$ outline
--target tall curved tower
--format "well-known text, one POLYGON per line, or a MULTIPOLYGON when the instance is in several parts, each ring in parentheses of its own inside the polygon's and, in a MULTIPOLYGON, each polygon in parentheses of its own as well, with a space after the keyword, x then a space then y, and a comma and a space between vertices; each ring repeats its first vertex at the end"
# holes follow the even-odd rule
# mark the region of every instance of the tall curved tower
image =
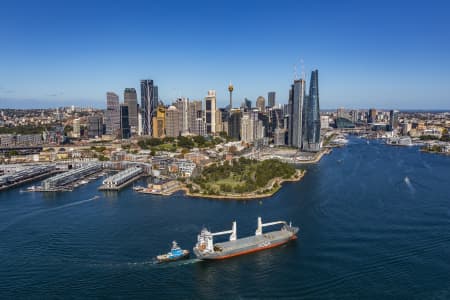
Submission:
POLYGON ((305 108, 304 123, 303 146, 304 151, 316 152, 320 150, 320 116, 319 95, 318 70, 314 70, 311 74, 310 84, 309 95, 306 99, 305 108))

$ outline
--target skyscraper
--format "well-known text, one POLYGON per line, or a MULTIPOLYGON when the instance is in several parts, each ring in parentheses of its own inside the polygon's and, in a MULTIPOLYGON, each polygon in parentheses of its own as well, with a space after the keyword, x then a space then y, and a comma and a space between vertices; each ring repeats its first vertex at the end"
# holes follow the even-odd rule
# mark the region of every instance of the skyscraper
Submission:
POLYGON ((89 116, 88 119, 88 137, 91 138, 101 137, 103 132, 103 124, 102 117, 100 116, 89 116))
POLYGON ((174 104, 175 108, 176 106, 180 113, 180 118, 181 133, 188 133, 189 129, 189 117, 188 119, 189 111, 189 100, 186 98, 179 98, 174 104))
POLYGON ((166 123, 165 125, 166 115, 166 110, 164 106, 159 106, 156 111, 155 115, 153 118, 153 127, 152 136, 158 138, 164 137, 165 133, 166 123))
POLYGON ((81 119, 77 118, 73 120, 73 127, 72 136, 75 138, 79 138, 80 136, 80 120, 81 119))
POLYGON ((245 98, 244 100, 243 107, 245 111, 251 110, 252 106, 252 101, 249 99, 245 98))
POLYGON ((268 92, 268 106, 270 107, 274 107, 275 105, 275 98, 276 94, 273 90, 272 92, 268 92))
POLYGON ((180 111, 174 106, 170 106, 166 111, 166 136, 171 137, 178 137, 180 134, 181 129, 180 126, 180 111))
POLYGON ((376 109, 372 108, 370 110, 369 108, 368 123, 375 123, 376 121, 377 112, 376 109))
POLYGON ((214 134, 215 132, 215 122, 216 102, 216 91, 214 90, 210 90, 209 89, 208 94, 205 98, 205 113, 206 133, 209 134, 214 134))
POLYGON ((155 113, 156 109, 158 105, 157 87, 153 85, 153 80, 141 80, 141 100, 142 126, 142 131, 143 135, 151 135, 153 126, 152 125, 153 117, 155 113))
POLYGON ((311 74, 309 94, 305 99, 304 110, 303 144, 302 148, 304 151, 315 152, 320 151, 320 119, 319 100, 318 77, 318 70, 314 70, 311 74))
POLYGON ((132 134, 136 134, 138 129, 138 112, 137 95, 136 90, 133 88, 126 88, 124 91, 124 103, 128 108, 128 118, 131 131, 132 134))
POLYGON ((240 109, 232 109, 230 113, 230 115, 228 123, 228 135, 233 138, 237 140, 240 140, 241 122, 241 113, 240 109))
POLYGON ((304 78, 299 80, 294 80, 290 94, 290 96, 293 98, 288 101, 292 106, 291 110, 290 131, 289 135, 290 137, 289 145, 298 148, 302 149, 303 120, 304 110, 303 112, 303 107, 305 100, 305 82, 304 78))
POLYGON ((129 117, 129 109, 128 105, 124 104, 120 106, 120 134, 122 139, 126 139, 130 138, 131 134, 130 130, 129 117))
POLYGON ((398 117, 399 111, 395 110, 391 110, 390 113, 390 118, 389 127, 390 131, 396 130, 399 125, 399 122, 398 117))
POLYGON ((106 123, 106 134, 115 136, 119 134, 120 126, 120 106, 119 99, 118 95, 112 92, 107 92, 107 100, 106 123))
POLYGON ((256 105, 257 109, 261 112, 264 112, 265 110, 265 98, 263 96, 259 96, 256 101, 256 105))
POLYGON ((191 134, 198 135, 204 135, 204 131, 202 126, 199 126, 199 121, 203 122, 203 120, 202 101, 190 101, 188 104, 188 121, 189 131, 191 134), (203 130, 199 130, 200 127, 203 130))

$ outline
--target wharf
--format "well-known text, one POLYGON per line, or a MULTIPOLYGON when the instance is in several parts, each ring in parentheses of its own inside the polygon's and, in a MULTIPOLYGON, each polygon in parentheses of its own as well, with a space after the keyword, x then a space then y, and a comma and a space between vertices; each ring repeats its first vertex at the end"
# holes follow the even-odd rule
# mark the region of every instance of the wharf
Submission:
POLYGON ((62 170, 55 170, 48 173, 38 175, 34 177, 30 178, 4 186, 0 187, 0 191, 6 190, 11 188, 15 187, 28 183, 42 179, 49 177, 55 174, 63 172, 62 170))
POLYGON ((129 185, 135 181, 141 178, 145 174, 138 174, 137 176, 133 177, 120 185, 114 186, 103 184, 98 188, 98 190, 103 191, 118 191, 129 185))

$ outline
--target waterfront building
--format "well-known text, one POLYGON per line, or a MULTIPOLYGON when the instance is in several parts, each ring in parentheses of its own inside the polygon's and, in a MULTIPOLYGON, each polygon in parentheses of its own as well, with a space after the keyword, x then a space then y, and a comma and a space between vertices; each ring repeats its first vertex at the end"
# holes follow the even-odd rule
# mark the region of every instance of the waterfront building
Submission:
POLYGON ((125 88, 124 93, 124 103, 128 108, 128 117, 130 128, 131 134, 136 134, 138 130, 138 112, 137 95, 136 90, 133 88, 125 88))
POLYGON ((210 90, 209 89, 208 94, 205 98, 205 113, 206 133, 209 134, 214 134, 215 132, 215 123, 216 103, 216 91, 214 90, 210 90))
MULTIPOLYGON (((189 131, 191 134, 198 135, 198 127, 199 129, 198 123, 198 119, 202 119, 203 122, 203 120, 202 101, 190 101, 188 104, 188 123, 189 131)), ((199 126, 202 127, 204 126, 199 126)))
POLYGON ((320 117, 319 98, 318 75, 318 70, 314 70, 311 74, 309 94, 305 99, 304 112, 303 140, 302 149, 304 151, 312 152, 316 152, 320 150, 320 117))
POLYGON ((154 86, 153 80, 141 80, 141 96, 142 130, 142 135, 151 135, 153 126, 152 125, 153 117, 155 112, 158 105, 158 98, 157 86, 154 86))
POLYGON ((171 137, 178 137, 180 134, 181 130, 180 121, 181 117, 181 113, 180 112, 176 107, 172 105, 166 111, 166 136, 171 137))
POLYGON ((268 106, 271 107, 275 107, 275 101, 276 93, 273 91, 269 92, 268 93, 268 106))
POLYGON ((129 106, 125 104, 124 104, 120 106, 120 134, 122 139, 128 139, 131 137, 131 133, 129 121, 129 106))
POLYGON ((303 120, 303 107, 305 100, 305 79, 300 79, 298 80, 294 80, 294 83, 291 87, 289 103, 291 106, 291 114, 289 138, 290 138, 289 143, 290 146, 302 149, 303 120))
POLYGON ((90 138, 94 138, 101 137, 103 132, 103 124, 102 117, 100 116, 89 116, 88 119, 88 137, 90 138))
POLYGON ((265 98, 263 96, 259 96, 256 101, 256 107, 260 112, 264 112, 265 110, 265 98))
POLYGON ((398 114, 399 116, 399 111, 397 110, 391 110, 390 112, 389 129, 391 131, 392 131, 398 128, 399 124, 399 119, 398 114))
POLYGON ((118 95, 112 92, 107 92, 107 99, 106 124, 106 134, 114 136, 118 135, 120 128, 120 106, 119 99, 118 95))
POLYGON ((178 110, 180 113, 180 125, 181 133, 186 135, 189 131, 189 117, 188 119, 189 113, 189 100, 186 98, 179 98, 174 104, 174 105, 178 110))
POLYGON ((152 121, 153 126, 152 131, 152 136, 157 138, 161 138, 165 136, 166 120, 166 110, 164 106, 160 105, 157 109, 155 116, 153 118, 153 123, 152 121))
POLYGON ((241 124, 241 113, 240 109, 232 109, 230 113, 230 117, 228 123, 228 135, 233 138, 237 140, 240 140, 241 124))
POLYGON ((72 136, 75 138, 79 138, 80 136, 80 120, 81 119, 77 118, 73 120, 73 127, 72 136))

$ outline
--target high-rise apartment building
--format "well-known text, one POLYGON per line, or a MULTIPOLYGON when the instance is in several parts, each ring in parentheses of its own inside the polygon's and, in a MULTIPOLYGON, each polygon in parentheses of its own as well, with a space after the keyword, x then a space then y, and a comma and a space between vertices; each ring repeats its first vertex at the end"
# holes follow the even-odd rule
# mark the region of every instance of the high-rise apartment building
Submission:
POLYGON ((274 107, 275 105, 275 98, 276 94, 273 90, 272 92, 268 92, 268 106, 270 107, 274 107))
POLYGON ((210 90, 209 89, 208 94, 205 98, 205 115, 206 133, 209 134, 214 134, 215 132, 215 123, 216 103, 216 91, 214 90, 210 90))
POLYGON ((124 103, 128 108, 128 117, 130 128, 131 134, 136 134, 138 130, 138 112, 137 95, 136 90, 133 88, 126 88, 124 91, 124 103))
POLYGON ((118 95, 112 92, 107 92, 107 101, 106 120, 106 134, 116 136, 119 134, 120 126, 120 106, 119 99, 118 95))
POLYGON ((158 105, 157 87, 153 85, 153 80, 141 80, 141 102, 142 124, 142 135, 151 135, 153 126, 152 125, 153 117, 155 113, 156 109, 158 105))
POLYGON ((319 99, 318 76, 318 70, 314 70, 311 74, 309 94, 305 99, 306 99, 304 106, 304 116, 303 137, 303 141, 302 150, 310 152, 316 152, 320 150, 320 120, 319 99))

